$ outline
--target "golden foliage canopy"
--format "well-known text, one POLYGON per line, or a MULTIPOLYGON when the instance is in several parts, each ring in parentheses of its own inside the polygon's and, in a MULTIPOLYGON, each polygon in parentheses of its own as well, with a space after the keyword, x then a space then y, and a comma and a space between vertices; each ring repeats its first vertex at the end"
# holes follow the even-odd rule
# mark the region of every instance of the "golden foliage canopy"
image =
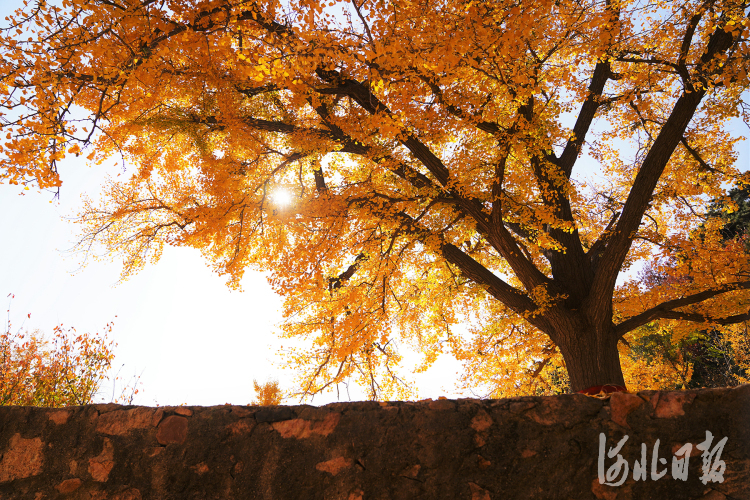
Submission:
POLYGON ((748 258, 744 249, 711 236, 697 242, 686 235, 703 219, 707 198, 723 195, 722 184, 742 181, 727 120, 748 112, 743 96, 748 87, 748 2, 735 0, 641 1, 501 0, 490 2, 455 0, 250 1, 246 0, 64 0, 56 4, 40 0, 12 16, 2 38, 0 101, 3 115, 0 175, 6 183, 60 186, 55 164, 67 155, 85 154, 97 163, 119 154, 133 169, 130 179, 111 182, 101 201, 87 203, 81 216, 85 244, 99 242, 124 258, 124 277, 158 257, 163 244, 195 246, 235 288, 249 265, 273 271, 272 286, 286 298, 284 335, 308 339, 308 347, 291 355, 304 392, 315 393, 352 376, 376 394, 399 395, 398 342, 411 343, 424 352, 427 366, 442 351, 451 351, 479 376, 491 369, 496 387, 517 388, 517 377, 556 352, 563 357, 574 391, 605 383, 624 384, 616 343, 633 329, 655 320, 731 323, 748 319, 748 258), (618 276, 636 263, 680 254, 682 264, 665 270, 675 281, 646 289, 635 281, 618 285, 618 276))

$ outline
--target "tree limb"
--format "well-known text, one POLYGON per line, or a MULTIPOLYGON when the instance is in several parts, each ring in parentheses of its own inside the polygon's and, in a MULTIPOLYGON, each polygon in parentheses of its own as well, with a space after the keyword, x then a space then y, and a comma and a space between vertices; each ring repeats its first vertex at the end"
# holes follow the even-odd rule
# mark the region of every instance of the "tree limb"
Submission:
MULTIPOLYGON (((593 299, 589 306, 602 311, 607 308, 605 301, 610 302, 617 276, 628 253, 642 218, 649 205, 655 188, 665 168, 706 92, 706 84, 700 90, 683 92, 675 104, 669 117, 654 141, 636 176, 617 225, 609 243, 604 251, 598 268, 595 274, 590 295, 593 299)), ((717 28, 710 38, 706 51, 701 58, 701 66, 706 66, 717 56, 727 51, 733 43, 733 36, 722 28, 717 28)))
POLYGON ((596 112, 601 104, 601 98, 605 85, 611 75, 611 70, 610 63, 606 60, 597 63, 595 67, 589 88, 589 93, 582 106, 573 129, 573 136, 568 142, 556 163, 562 170, 567 178, 571 177, 572 171, 586 137, 588 131, 595 116, 596 112))
POLYGON ((737 315, 726 318, 713 319, 696 313, 687 313, 675 311, 673 309, 695 304, 716 296, 729 292, 737 290, 750 289, 750 281, 727 284, 713 289, 706 290, 677 299, 669 300, 651 308, 616 325, 614 330, 615 335, 619 338, 638 327, 657 319, 683 319, 688 321, 707 322, 712 322, 720 324, 728 324, 743 321, 745 319, 733 320, 731 318, 738 318, 746 315, 737 315))

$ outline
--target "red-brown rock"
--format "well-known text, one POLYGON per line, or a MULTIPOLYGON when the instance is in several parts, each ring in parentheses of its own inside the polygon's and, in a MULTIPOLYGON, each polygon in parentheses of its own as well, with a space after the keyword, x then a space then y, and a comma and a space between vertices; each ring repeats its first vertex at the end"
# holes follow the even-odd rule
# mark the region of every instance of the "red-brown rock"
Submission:
POLYGON ((42 440, 38 437, 27 439, 22 438, 20 433, 15 433, 9 440, 7 448, 2 454, 2 459, 0 462, 0 483, 10 481, 15 479, 31 477, 40 474, 43 469, 43 456, 42 452, 43 446, 42 440))
POLYGON ((158 443, 165 445, 175 443, 183 443, 186 437, 188 430, 188 419, 184 417, 175 415, 171 415, 164 419, 159 425, 157 429, 156 436, 158 443))
POLYGON ((74 479, 69 479, 62 482, 54 487, 59 493, 64 494, 70 493, 74 491, 80 487, 83 483, 81 479, 77 478, 72 478, 74 479))
POLYGON ((95 457, 89 459, 89 464, 88 471, 94 481, 101 482, 106 482, 111 471, 115 464, 114 459, 114 447, 110 439, 105 438, 101 453, 95 457))
POLYGON ((134 430, 147 428, 152 426, 153 415, 154 411, 152 408, 139 407, 128 410, 111 411, 100 415, 97 420, 96 432, 109 435, 123 435, 134 430))
POLYGON ((632 394, 620 392, 615 392, 610 395, 611 419, 616 423, 621 426, 629 429, 630 427, 627 422, 627 415, 644 404, 644 400, 639 396, 632 394))

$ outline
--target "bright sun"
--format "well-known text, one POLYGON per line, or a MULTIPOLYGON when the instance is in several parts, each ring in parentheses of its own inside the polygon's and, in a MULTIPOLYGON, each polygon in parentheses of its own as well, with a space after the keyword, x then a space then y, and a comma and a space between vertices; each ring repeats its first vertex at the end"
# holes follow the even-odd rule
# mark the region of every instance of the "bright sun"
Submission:
POLYGON ((279 190, 274 192, 273 197, 274 204, 284 207, 290 205, 292 202, 292 195, 287 191, 283 190, 279 190))

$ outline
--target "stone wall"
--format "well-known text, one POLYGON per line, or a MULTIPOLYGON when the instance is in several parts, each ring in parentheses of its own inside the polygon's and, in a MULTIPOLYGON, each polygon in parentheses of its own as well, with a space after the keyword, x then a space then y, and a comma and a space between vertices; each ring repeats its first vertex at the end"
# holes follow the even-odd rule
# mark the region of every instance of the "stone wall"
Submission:
POLYGON ((323 407, 304 406, 254 407, 146 407, 95 405, 57 409, 0 406, 0 499, 118 499, 316 499, 349 500, 392 499, 460 499, 473 500, 528 499, 659 499, 750 500, 750 384, 738 388, 612 395, 609 401, 578 395, 487 400, 334 403, 323 407))

